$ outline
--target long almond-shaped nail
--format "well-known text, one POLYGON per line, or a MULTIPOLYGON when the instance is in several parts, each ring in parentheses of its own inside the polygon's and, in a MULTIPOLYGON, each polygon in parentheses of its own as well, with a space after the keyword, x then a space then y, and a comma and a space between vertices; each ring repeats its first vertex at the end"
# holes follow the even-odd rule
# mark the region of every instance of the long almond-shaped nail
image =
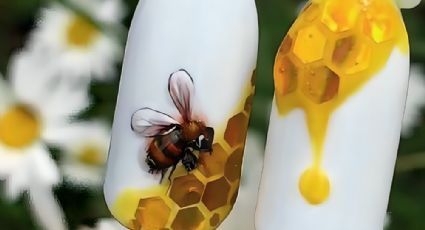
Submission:
POLYGON ((168 1, 164 0, 146 0, 140 1, 134 16, 128 40, 115 115, 104 190, 107 203, 114 217, 127 227, 133 229, 215 229, 228 215, 236 198, 240 180, 243 151, 254 89, 253 74, 256 63, 258 40, 258 31, 256 7, 254 0, 236 0, 230 2, 226 0, 205 1, 185 0, 168 1))
POLYGON ((406 30, 399 10, 393 0, 315 0, 306 5, 284 39, 277 54, 274 69, 275 95, 270 121, 267 147, 256 215, 257 230, 279 229, 284 230, 306 230, 315 229, 338 230, 371 230, 382 229, 387 206, 400 135, 401 124, 407 91, 409 67, 409 45, 406 30))

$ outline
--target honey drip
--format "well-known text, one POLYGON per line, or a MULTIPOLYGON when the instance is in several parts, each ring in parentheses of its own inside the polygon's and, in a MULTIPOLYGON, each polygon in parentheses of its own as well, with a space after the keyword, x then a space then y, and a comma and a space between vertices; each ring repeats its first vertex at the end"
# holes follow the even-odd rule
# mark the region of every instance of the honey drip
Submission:
POLYGON ((304 111, 312 146, 313 160, 310 167, 303 172, 299 180, 299 189, 301 194, 308 203, 315 205, 321 204, 327 200, 331 191, 331 181, 322 166, 323 151, 329 121, 333 112, 351 96, 361 89, 374 75, 384 68, 392 52, 397 48, 403 53, 408 54, 408 38, 401 15, 393 0, 316 0, 308 3, 284 39, 277 55, 274 69, 275 91, 277 107, 280 115, 284 116, 298 108, 304 111))

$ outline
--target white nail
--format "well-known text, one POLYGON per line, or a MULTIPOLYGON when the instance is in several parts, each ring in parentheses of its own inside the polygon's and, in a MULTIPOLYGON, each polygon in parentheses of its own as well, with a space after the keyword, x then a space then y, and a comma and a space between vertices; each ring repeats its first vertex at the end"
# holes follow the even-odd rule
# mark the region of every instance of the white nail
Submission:
POLYGON ((212 1, 186 0, 171 1, 161 0, 144 0, 139 3, 134 16, 128 40, 115 115, 104 190, 106 201, 113 215, 125 226, 135 229, 193 229, 197 228, 214 229, 224 220, 229 213, 239 185, 241 160, 250 111, 250 101, 249 97, 253 95, 254 87, 251 80, 256 63, 258 40, 258 26, 256 9, 254 0, 216 0, 212 1), (211 155, 196 150, 208 148, 209 138, 213 138, 213 151, 211 155), (177 163, 174 173, 168 178, 174 163, 177 163), (167 169, 161 182, 161 169, 167 169))

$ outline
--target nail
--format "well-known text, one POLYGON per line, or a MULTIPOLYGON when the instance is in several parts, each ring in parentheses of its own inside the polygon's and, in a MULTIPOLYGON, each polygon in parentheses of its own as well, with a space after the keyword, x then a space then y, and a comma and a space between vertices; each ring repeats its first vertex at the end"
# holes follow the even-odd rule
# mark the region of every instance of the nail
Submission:
POLYGON ((252 78, 256 63, 258 40, 257 15, 254 1, 239 0, 233 1, 180 1, 146 0, 140 1, 134 16, 128 39, 115 115, 104 189, 106 201, 113 216, 125 226, 132 229, 215 229, 228 215, 236 198, 240 180, 242 158, 254 87, 252 78))
POLYGON ((409 46, 406 32, 399 10, 392 1, 372 1, 364 8, 355 0, 342 1, 338 0, 323 0, 308 5, 303 11, 282 42, 274 67, 275 95, 270 121, 267 146, 256 214, 256 226, 258 230, 278 229, 285 230, 305 230, 316 229, 318 225, 329 230, 352 229, 383 229, 384 219, 387 207, 400 133, 408 82, 409 64, 409 46))

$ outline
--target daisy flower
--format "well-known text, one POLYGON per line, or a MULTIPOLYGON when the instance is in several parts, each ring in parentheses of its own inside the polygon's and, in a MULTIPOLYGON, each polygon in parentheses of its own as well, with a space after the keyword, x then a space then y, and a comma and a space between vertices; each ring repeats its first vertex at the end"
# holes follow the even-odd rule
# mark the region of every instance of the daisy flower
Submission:
POLYGON ((62 135, 64 142, 61 144, 63 149, 63 156, 60 162, 60 167, 65 177, 72 183, 76 185, 100 187, 103 181, 104 165, 106 163, 111 131, 109 126, 105 123, 100 121, 88 121, 75 124, 69 129, 63 132, 62 135))
POLYGON ((421 120, 421 110, 425 105, 425 78, 423 70, 418 64, 412 64, 410 71, 410 75, 408 92, 406 104, 405 112, 403 120, 402 132, 402 136, 407 137, 411 136, 413 129, 421 120))
POLYGON ((255 210, 259 185, 260 183, 263 161, 264 143, 261 136, 256 131, 249 130, 246 143, 243 164, 241 183, 237 200, 230 215, 226 219, 219 227, 220 230, 232 230, 236 229, 255 230, 254 220, 255 218, 255 210))
POLYGON ((46 143, 57 143, 53 133, 59 133, 58 128, 65 126, 71 117, 89 105, 86 88, 77 89, 62 82, 50 82, 43 76, 55 73, 53 68, 44 67, 44 59, 32 53, 23 52, 13 57, 9 69, 9 83, 0 77, 0 87, 2 94, 0 98, 0 179, 5 181, 5 192, 8 197, 13 200, 17 198, 24 192, 28 190, 35 216, 46 229, 64 229, 60 208, 53 196, 52 187, 60 182, 61 178, 56 164, 50 156, 46 143), (52 214, 49 210, 54 210, 52 214))
POLYGON ((33 32, 29 41, 29 46, 32 51, 43 53, 50 61, 51 65, 57 66, 67 77, 72 76, 78 79, 85 78, 93 78, 97 80, 106 80, 111 77, 114 68, 114 64, 122 59, 123 49, 122 41, 119 40, 115 34, 105 32, 115 28, 122 29, 120 22, 124 15, 124 8, 121 0, 73 0, 69 3, 89 17, 88 18, 65 6, 56 2, 51 3, 49 6, 42 10, 38 25, 33 32))

